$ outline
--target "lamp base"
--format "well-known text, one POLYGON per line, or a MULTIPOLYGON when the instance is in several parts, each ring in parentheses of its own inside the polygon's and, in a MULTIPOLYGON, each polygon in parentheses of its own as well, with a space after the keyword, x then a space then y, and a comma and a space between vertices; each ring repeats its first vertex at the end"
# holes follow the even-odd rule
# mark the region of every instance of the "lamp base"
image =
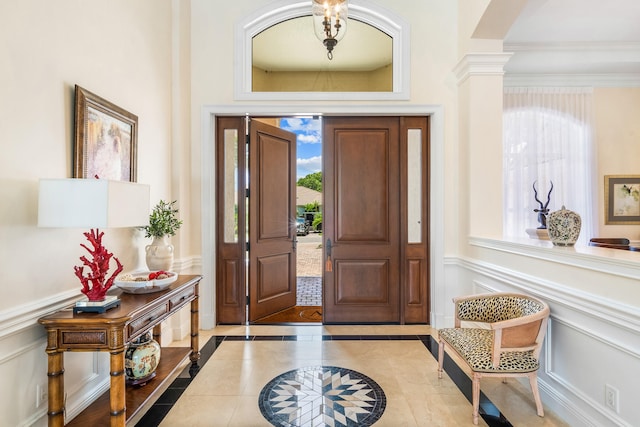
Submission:
POLYGON ((85 300, 76 302, 76 304, 73 308, 73 313, 76 314, 80 312, 95 313, 103 313, 108 310, 116 307, 120 306, 121 301, 118 297, 114 295, 104 297, 106 298, 102 301, 91 301, 85 300))

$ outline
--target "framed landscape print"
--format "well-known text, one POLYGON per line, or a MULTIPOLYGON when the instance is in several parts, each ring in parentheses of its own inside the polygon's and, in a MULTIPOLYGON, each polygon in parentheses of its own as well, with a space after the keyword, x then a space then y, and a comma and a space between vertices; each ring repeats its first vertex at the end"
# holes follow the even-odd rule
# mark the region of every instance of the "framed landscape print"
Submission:
POLYGON ((640 224, 640 175, 607 175, 605 178, 605 224, 640 224))
POLYGON ((137 154, 137 134, 138 120, 137 116, 76 85, 75 90, 75 121, 74 178, 89 178, 96 177, 105 179, 136 182, 137 154))

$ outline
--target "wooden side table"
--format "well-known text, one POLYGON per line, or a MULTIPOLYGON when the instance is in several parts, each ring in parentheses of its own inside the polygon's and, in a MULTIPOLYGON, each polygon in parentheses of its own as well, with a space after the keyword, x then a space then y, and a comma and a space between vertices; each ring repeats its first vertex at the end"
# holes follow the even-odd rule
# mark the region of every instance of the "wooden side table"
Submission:
POLYGON ((94 427, 101 425, 122 426, 142 416, 141 409, 149 406, 168 385, 188 356, 195 372, 200 355, 199 348, 199 283, 202 277, 197 275, 181 275, 167 290, 146 294, 131 294, 116 292, 121 301, 120 306, 102 313, 73 313, 72 307, 56 312, 38 320, 47 329, 48 379, 48 426, 63 427, 65 419, 64 394, 64 351, 108 351, 110 355, 110 390, 71 421, 70 425, 90 425, 94 427), (154 340, 160 342, 160 323, 189 303, 191 304, 191 348, 163 347, 156 377, 143 387, 125 387, 125 356, 126 345, 153 327, 154 340))

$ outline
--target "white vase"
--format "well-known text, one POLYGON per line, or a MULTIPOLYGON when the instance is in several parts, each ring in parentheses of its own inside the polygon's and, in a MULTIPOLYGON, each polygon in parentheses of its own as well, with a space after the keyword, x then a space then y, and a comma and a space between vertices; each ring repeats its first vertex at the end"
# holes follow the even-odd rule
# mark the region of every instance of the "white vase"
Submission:
POLYGON ((146 246, 146 264, 150 271, 157 271, 162 270, 167 271, 171 270, 174 258, 174 247, 169 242, 169 237, 165 235, 161 237, 154 237, 152 243, 146 246))
POLYGON ((576 213, 567 209, 563 205, 561 210, 550 213, 547 223, 549 237, 553 244, 557 246, 573 246, 576 242, 579 236, 581 228, 581 217, 576 213))

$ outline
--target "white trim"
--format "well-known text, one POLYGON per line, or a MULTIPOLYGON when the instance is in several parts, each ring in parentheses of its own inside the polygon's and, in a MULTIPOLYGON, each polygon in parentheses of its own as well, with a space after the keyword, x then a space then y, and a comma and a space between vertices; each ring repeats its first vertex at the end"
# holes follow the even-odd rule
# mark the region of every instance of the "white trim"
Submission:
POLYGON ((236 100, 248 100, 255 101, 270 100, 274 101, 297 100, 408 100, 410 96, 410 25, 399 16, 367 0, 351 0, 349 7, 350 18, 356 19, 377 28, 392 37, 393 42, 393 92, 252 92, 252 38, 263 30, 288 19, 309 15, 311 10, 310 1, 300 1, 292 4, 290 0, 278 0, 239 21, 235 26, 234 96, 236 100))
MULTIPOLYGON (((572 394, 577 397, 594 411, 604 420, 614 420, 617 426, 632 427, 627 422, 618 415, 605 408, 600 401, 597 401, 590 396, 564 377, 555 372, 551 363, 554 344, 552 333, 548 333, 545 352, 545 374, 566 389, 572 394)), ((637 359, 640 358, 639 354, 602 337, 598 334, 592 332, 574 323, 552 316, 552 321, 588 338, 599 342, 617 351, 628 355, 637 359)), ((554 399, 563 403, 563 407, 571 410, 573 416, 587 419, 591 422, 594 422, 592 413, 587 416, 583 411, 573 410, 577 406, 565 398, 566 393, 560 393, 557 389, 547 385, 548 390, 553 390, 554 399)), ((551 323, 549 327, 551 330, 551 323)))
POLYGON ((201 265, 203 277, 200 282, 199 291, 200 329, 213 329, 216 325, 216 316, 215 312, 216 302, 215 284, 216 280, 216 260, 215 243, 216 239, 215 224, 215 167, 216 163, 215 146, 215 116, 208 107, 203 107, 201 111, 201 173, 202 177, 201 188, 201 206, 202 254, 201 265))
POLYGON ((19 347, 12 347, 8 353, 4 354, 0 354, 0 366, 5 364, 15 359, 20 358, 29 353, 38 350, 39 355, 40 354, 44 353, 46 348, 46 343, 43 342, 43 340, 33 340, 30 344, 19 347))
POLYGON ((38 319, 51 313, 68 307, 84 296, 79 293, 78 289, 75 289, 53 295, 43 299, 35 300, 27 304, 20 305, 11 309, 0 311, 0 339, 19 333, 36 323, 38 319))
POLYGON ((469 237, 470 245, 539 259, 550 262, 573 266, 580 268, 636 280, 640 279, 640 264, 637 257, 637 253, 628 251, 622 251, 614 249, 581 246, 567 247, 554 247, 551 242, 532 239, 526 240, 498 240, 489 238, 469 237))
POLYGON ((504 76, 504 67, 511 57, 512 53, 498 53, 488 52, 486 53, 473 53, 465 55, 454 68, 453 72, 456 76, 458 80, 459 85, 472 76, 504 76))
POLYGON ((505 87, 521 87, 525 86, 538 87, 544 86, 559 87, 582 87, 586 86, 601 87, 640 87, 640 73, 617 73, 585 74, 567 73, 563 74, 545 73, 534 74, 522 73, 505 73, 503 80, 505 87))
POLYGON ((514 53, 513 62, 507 65, 504 80, 504 86, 583 86, 606 87, 640 87, 640 73, 635 65, 640 61, 640 42, 564 42, 562 43, 504 43, 503 50, 514 53), (531 73, 531 67, 536 68, 538 72, 531 73))
POLYGON ((200 314, 202 329, 210 329, 215 327, 215 245, 214 225, 215 221, 215 139, 215 124, 216 116, 242 115, 285 116, 304 114, 311 115, 380 116, 384 115, 407 116, 430 116, 431 159, 430 166, 431 175, 429 192, 430 196, 430 278, 432 323, 434 316, 434 308, 443 302, 438 299, 440 293, 436 291, 440 283, 444 283, 444 231, 442 225, 444 221, 444 112, 442 105, 335 105, 318 106, 302 105, 298 107, 270 105, 212 105, 202 107, 202 169, 203 173, 202 190, 202 228, 203 232, 202 251, 202 268, 204 277, 200 289, 201 299, 200 314))

